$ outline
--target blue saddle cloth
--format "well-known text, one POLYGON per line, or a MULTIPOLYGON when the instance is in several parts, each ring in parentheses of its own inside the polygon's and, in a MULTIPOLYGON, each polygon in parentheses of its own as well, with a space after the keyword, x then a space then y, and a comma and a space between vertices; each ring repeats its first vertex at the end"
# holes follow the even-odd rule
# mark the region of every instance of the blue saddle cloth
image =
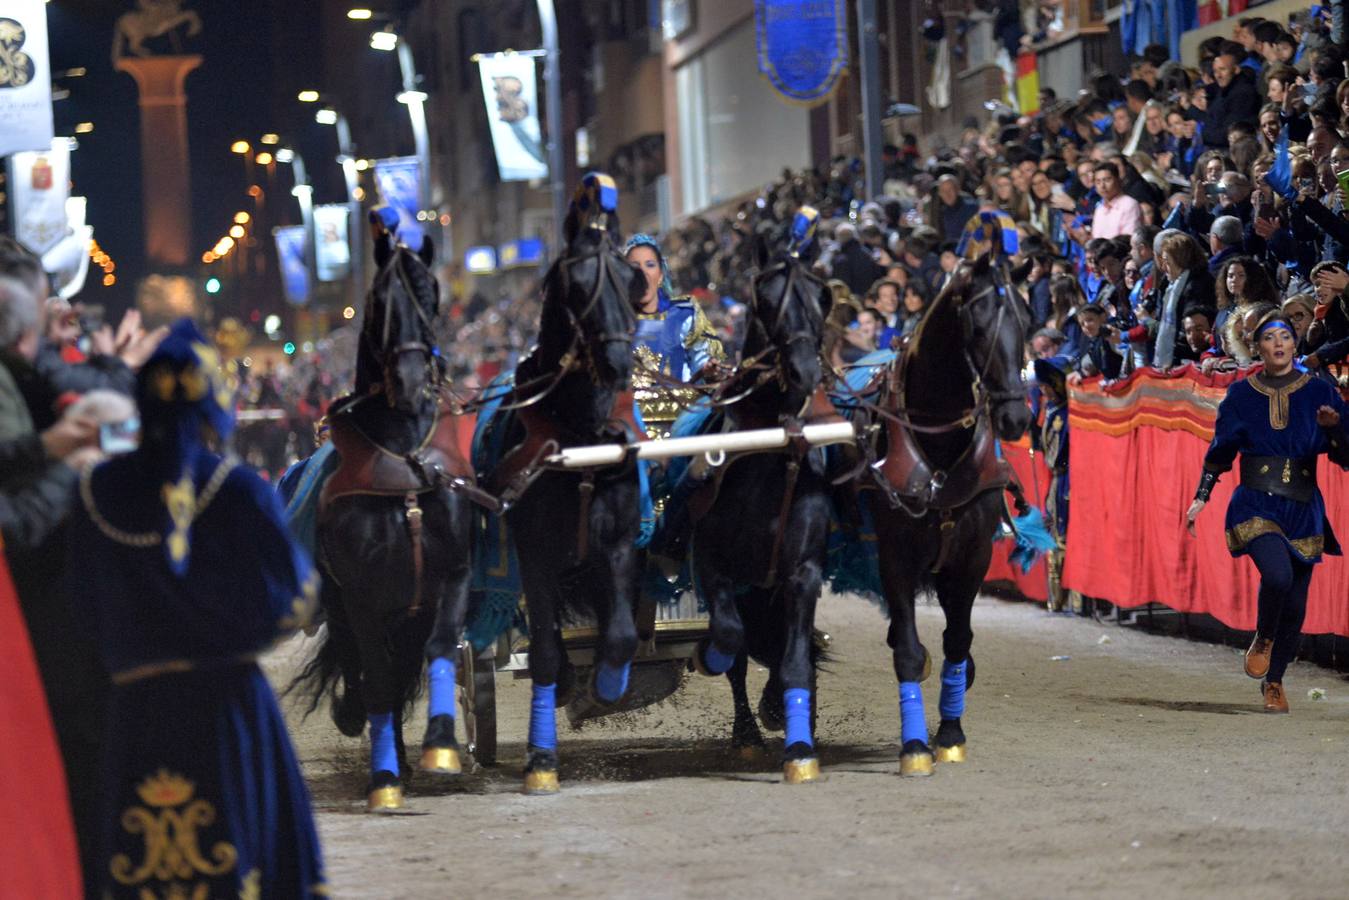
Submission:
POLYGON ((327 479, 335 472, 340 462, 340 457, 331 442, 326 442, 309 457, 293 463, 284 473, 277 486, 277 491, 285 507, 285 516, 296 539, 309 554, 311 559, 317 559, 317 519, 319 500, 322 488, 327 479))

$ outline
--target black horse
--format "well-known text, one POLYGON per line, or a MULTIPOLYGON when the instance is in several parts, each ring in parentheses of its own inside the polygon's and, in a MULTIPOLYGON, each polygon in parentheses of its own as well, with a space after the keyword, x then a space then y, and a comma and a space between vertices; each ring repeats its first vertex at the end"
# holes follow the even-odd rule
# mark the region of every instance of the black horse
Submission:
POLYGON ((961 264, 892 368, 881 408, 886 427, 878 490, 868 492, 878 543, 881 580, 891 620, 888 637, 901 693, 901 775, 930 775, 935 756, 929 745, 920 684, 930 669, 930 659, 916 632, 914 597, 921 588, 933 588, 945 615, 939 727, 936 738, 937 760, 959 762, 965 758, 966 742, 961 725, 966 691, 973 683, 971 611, 990 562, 993 538, 1004 510, 1003 491, 1009 481, 1007 466, 997 455, 994 438, 1015 441, 1029 427, 1031 416, 1019 371, 1029 318, 1025 302, 1012 287, 1002 264, 988 257, 961 264))
POLYGON ((762 744, 745 692, 746 651, 773 672, 763 706, 774 706, 768 690, 780 688, 785 728, 784 777, 791 784, 819 778, 811 725, 814 682, 813 620, 821 588, 830 518, 830 486, 826 477, 823 451, 809 451, 797 430, 806 420, 837 419, 822 392, 820 346, 832 293, 799 259, 813 225, 812 211, 798 214, 792 243, 773 254, 762 237, 756 237, 756 265, 742 365, 722 392, 738 398, 726 408, 724 430, 741 430, 785 425, 793 438, 785 452, 754 452, 732 457, 714 477, 695 475, 697 461, 686 478, 705 479, 702 504, 713 498, 694 528, 692 552, 694 574, 710 613, 710 638, 699 647, 695 665, 706 674, 729 673, 737 712, 732 742, 751 748, 762 744))
POLYGON ((615 244, 617 193, 609 176, 593 173, 584 177, 564 224, 565 253, 546 274, 538 344, 515 372, 515 388, 487 428, 506 427, 504 446, 511 447, 493 473, 492 483, 512 504, 505 516, 518 559, 530 630, 529 667, 533 688, 525 779, 526 793, 551 793, 558 790, 555 707, 567 703, 571 671, 561 637, 561 625, 578 615, 593 618, 599 628, 590 693, 599 705, 615 705, 626 693, 630 666, 639 641, 633 615, 638 588, 639 479, 635 457, 613 466, 565 471, 541 466, 544 457, 560 448, 637 440, 630 381, 636 303, 646 287, 642 273, 625 261, 615 244))
POLYGON ((317 527, 318 558, 324 577, 328 630, 319 652, 295 682, 312 693, 311 711, 324 695, 331 694, 334 721, 345 735, 358 736, 369 721, 371 737, 369 810, 392 810, 402 806, 403 720, 405 709, 418 693, 424 658, 429 664, 429 721, 423 744, 422 769, 441 774, 459 774, 461 763, 455 735, 455 656, 467 614, 472 528, 472 503, 460 490, 472 476, 455 443, 453 417, 446 401, 443 361, 435 343, 433 324, 440 304, 437 283, 429 268, 432 256, 429 240, 415 253, 377 226, 374 256, 378 269, 366 301, 358 352, 355 394, 336 404, 329 418, 333 443, 341 457, 340 466, 324 485, 317 527))

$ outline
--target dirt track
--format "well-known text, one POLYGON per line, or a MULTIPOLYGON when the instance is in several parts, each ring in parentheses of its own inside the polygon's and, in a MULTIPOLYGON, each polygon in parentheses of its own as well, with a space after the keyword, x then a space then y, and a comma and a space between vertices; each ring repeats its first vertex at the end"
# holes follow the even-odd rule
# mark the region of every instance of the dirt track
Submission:
MULTIPOLYGON (((1279 718, 1259 713, 1257 683, 1242 676, 1238 652, 1045 613, 1028 605, 982 599, 975 615, 978 679, 964 720, 972 757, 966 764, 940 766, 930 779, 899 779, 897 695, 881 617, 861 601, 830 597, 820 606, 819 625, 833 634, 836 663, 821 680, 818 742, 827 780, 796 788, 781 784, 775 755, 758 768, 739 763, 727 751, 731 700, 725 679, 692 678, 675 698, 616 724, 561 731, 563 793, 553 798, 519 795, 529 682, 500 679, 501 766, 448 783, 413 782, 406 814, 378 818, 363 813, 365 742, 339 737, 324 713, 292 726, 313 789, 334 896, 355 898, 468 897, 594 897, 878 896, 1345 897, 1349 891, 1349 683, 1328 671, 1297 663, 1286 678, 1294 714, 1279 718), (1324 702, 1306 699, 1312 686, 1329 690, 1324 702)), ((924 606, 919 625, 928 647, 940 648, 941 611, 924 606)), ((303 648, 292 641, 269 662, 273 674, 289 673, 303 648)), ((927 682, 928 718, 935 723, 937 680, 927 682)), ((754 696, 765 676, 750 669, 754 696)), ((414 722, 408 740, 420 738, 422 722, 414 722)))

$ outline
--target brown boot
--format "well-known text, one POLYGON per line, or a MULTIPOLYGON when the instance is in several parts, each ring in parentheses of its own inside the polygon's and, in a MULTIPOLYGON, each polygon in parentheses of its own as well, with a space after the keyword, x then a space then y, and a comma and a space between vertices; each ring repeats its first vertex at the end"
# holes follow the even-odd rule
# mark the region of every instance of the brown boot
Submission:
POLYGON ((1264 703, 1264 711, 1268 713, 1277 713, 1286 714, 1290 712, 1288 701, 1281 682, 1265 682, 1262 686, 1262 691, 1264 703))
POLYGON ((1247 676, 1258 679, 1263 677, 1267 674, 1270 664, 1273 640, 1261 636, 1257 633, 1245 655, 1244 662, 1244 671, 1247 676))

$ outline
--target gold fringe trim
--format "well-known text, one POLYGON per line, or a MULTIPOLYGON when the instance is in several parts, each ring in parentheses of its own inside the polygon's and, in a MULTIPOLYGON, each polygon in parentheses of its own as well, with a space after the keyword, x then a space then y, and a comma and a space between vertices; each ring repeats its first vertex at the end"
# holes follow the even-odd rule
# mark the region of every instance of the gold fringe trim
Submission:
POLYGON ((1277 523, 1261 517, 1254 517, 1236 525, 1226 531, 1226 538, 1229 551, 1236 552, 1244 549, 1257 538, 1269 534, 1276 534, 1285 538, 1295 551, 1305 558, 1320 556, 1324 549, 1324 536, 1320 535, 1297 539, 1289 539, 1277 523))

